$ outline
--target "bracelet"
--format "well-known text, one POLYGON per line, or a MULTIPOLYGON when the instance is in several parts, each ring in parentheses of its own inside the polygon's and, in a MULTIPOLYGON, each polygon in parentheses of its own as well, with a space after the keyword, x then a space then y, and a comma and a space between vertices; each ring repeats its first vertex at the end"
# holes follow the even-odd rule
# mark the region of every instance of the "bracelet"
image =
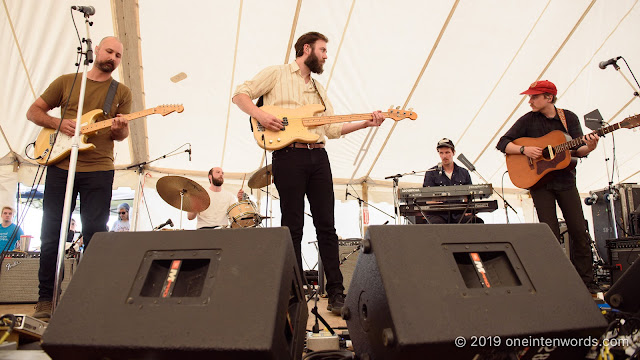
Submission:
POLYGON ((524 155, 525 146, 521 146, 520 149, 520 153, 524 155))

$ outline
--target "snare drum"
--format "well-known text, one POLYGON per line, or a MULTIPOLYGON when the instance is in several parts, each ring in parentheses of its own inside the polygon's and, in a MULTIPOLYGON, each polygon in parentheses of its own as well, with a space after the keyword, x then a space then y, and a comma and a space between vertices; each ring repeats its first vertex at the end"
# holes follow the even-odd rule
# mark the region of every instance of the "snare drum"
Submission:
POLYGON ((244 200, 230 206, 227 210, 227 216, 231 224, 231 228, 246 228, 255 227, 259 225, 260 221, 256 206, 251 200, 244 200))

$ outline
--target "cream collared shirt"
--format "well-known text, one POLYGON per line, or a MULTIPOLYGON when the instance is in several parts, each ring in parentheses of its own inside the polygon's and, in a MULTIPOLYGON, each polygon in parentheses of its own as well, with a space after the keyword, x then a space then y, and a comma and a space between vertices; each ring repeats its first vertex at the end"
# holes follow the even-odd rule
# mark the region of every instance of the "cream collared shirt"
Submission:
MULTIPOLYGON (((288 64, 272 66, 265 68, 252 79, 245 82, 237 87, 233 96, 240 94, 246 94, 252 99, 256 99, 264 95, 264 105, 269 105, 292 109, 311 104, 322 104, 320 95, 326 106, 326 111, 316 115, 321 116, 329 116, 334 115, 333 107, 327 96, 324 87, 317 81, 315 81, 318 91, 314 89, 313 80, 306 83, 301 75, 301 71, 297 63, 294 61, 288 64)), ((327 138, 340 138, 343 124, 339 123, 308 128, 310 132, 320 135, 318 142, 325 142, 327 138)))

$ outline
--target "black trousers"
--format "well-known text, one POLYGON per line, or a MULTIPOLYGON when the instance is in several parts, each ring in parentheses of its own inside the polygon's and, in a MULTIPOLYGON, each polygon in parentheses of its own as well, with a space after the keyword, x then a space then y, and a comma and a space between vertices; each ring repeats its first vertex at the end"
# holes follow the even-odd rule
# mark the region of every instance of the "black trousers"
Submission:
POLYGON ((304 217, 304 200, 305 194, 309 202, 317 237, 320 256, 327 279, 326 290, 329 295, 344 292, 343 279, 339 266, 339 252, 338 239, 335 228, 333 183, 330 165, 325 149, 284 148, 273 152, 272 160, 274 181, 280 197, 280 205, 282 216, 281 224, 289 228, 301 274, 305 274, 302 269, 301 244, 303 235, 304 217))
POLYGON ((556 201, 560 208, 566 223, 571 240, 570 245, 571 260, 579 275, 585 283, 593 281, 591 242, 590 238, 587 232, 586 223, 583 213, 581 202, 577 189, 575 185, 569 189, 563 190, 551 189, 544 186, 538 189, 530 190, 538 215, 539 221, 548 225, 551 229, 556 238, 560 239, 560 235, 559 224, 556 209, 556 201))
MULTIPOLYGON (((38 274, 39 280, 39 301, 45 301, 52 300, 55 280, 55 271, 62 218, 68 171, 52 166, 48 166, 43 201, 43 218, 41 230, 41 250, 40 265, 38 274)), ((98 172, 77 172, 74 183, 71 210, 75 209, 77 197, 80 193, 82 231, 85 251, 94 233, 107 230, 114 175, 114 171, 100 171, 98 172)))

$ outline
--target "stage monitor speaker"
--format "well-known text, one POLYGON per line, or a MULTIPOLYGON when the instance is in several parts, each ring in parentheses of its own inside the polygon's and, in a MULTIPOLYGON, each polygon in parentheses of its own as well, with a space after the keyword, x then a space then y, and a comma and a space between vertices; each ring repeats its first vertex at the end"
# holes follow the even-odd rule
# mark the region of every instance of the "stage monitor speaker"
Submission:
POLYGON ((246 359, 299 359, 302 355, 308 310, 302 291, 301 282, 289 230, 282 228, 231 229, 113 233, 97 233, 92 240, 64 296, 55 311, 43 338, 42 348, 54 359, 246 359))
POLYGON ((441 225, 371 226, 363 243, 363 252, 359 257, 343 311, 356 354, 362 359, 423 359, 427 355, 431 358, 480 359, 491 358, 497 353, 518 353, 520 359, 583 359, 590 346, 599 338, 607 324, 587 289, 546 224, 491 225, 471 224, 467 225, 441 225), (557 346, 563 339, 573 346, 557 346))
MULTIPOLYGON (((5 253, 0 272, 0 303, 36 303, 38 299, 39 286, 38 273, 40 262, 40 252, 24 252, 12 251, 5 253)), ((64 276, 62 284, 62 292, 64 293, 75 271, 77 265, 76 258, 65 258, 64 263, 65 267, 64 276)))
POLYGON ((636 260, 624 273, 605 294, 605 300, 613 307, 619 310, 632 313, 640 313, 640 286, 637 285, 640 284, 640 261, 636 260))

